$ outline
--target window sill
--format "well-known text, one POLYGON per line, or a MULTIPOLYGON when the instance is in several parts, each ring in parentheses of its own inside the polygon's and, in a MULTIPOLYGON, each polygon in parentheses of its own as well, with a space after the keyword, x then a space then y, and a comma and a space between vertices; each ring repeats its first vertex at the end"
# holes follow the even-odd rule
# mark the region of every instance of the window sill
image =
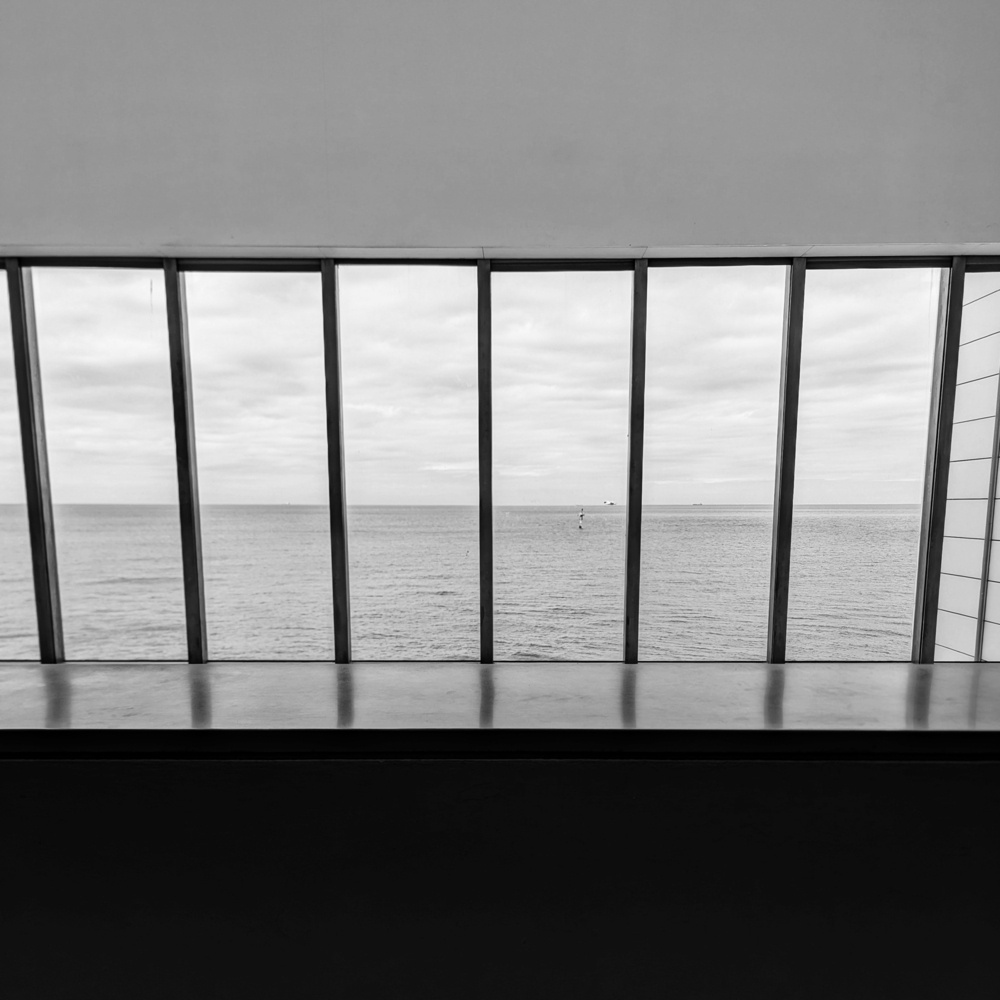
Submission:
POLYGON ((0 665, 0 753, 16 755, 96 755, 461 756, 792 757, 813 756, 1000 756, 1000 665, 947 663, 924 668, 905 663, 795 663, 776 668, 759 663, 643 663, 631 668, 619 663, 437 663, 215 662, 201 667, 178 663, 77 663, 54 666, 9 661, 0 665))

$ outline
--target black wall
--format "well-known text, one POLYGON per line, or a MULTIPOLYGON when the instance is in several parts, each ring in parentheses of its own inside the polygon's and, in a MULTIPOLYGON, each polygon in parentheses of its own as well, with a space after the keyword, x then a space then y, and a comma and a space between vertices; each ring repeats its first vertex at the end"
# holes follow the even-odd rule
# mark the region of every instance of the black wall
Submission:
POLYGON ((996 998, 1000 993, 999 763, 584 760, 372 761, 30 761, 0 761, 0 944, 0 995, 5 998, 314 997, 581 997, 996 998))

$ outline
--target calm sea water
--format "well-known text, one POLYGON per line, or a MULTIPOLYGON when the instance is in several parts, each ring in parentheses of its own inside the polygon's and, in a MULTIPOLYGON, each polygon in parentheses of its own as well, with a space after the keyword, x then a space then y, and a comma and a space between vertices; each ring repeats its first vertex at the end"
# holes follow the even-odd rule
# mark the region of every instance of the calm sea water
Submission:
MULTIPOLYGON (((511 507, 495 509, 495 650, 497 659, 620 659, 625 522, 624 507, 587 507, 581 530, 577 507, 511 507)), ((386 507, 352 507, 349 512, 353 652, 355 659, 478 659, 478 513, 471 507, 386 507)), ((646 507, 643 522, 640 655, 643 659, 764 659, 771 522, 770 507, 646 507)), ((213 659, 331 659, 333 643, 328 516, 325 506, 205 506, 202 515, 210 653, 213 659)), ((794 659, 907 659, 909 651, 919 519, 917 506, 799 507, 794 522, 787 658, 794 659)), ((177 511, 175 507, 61 505, 55 511, 67 658, 74 659, 185 659, 183 599, 177 511)), ((0 658, 37 658, 25 508, 0 505, 0 658)))

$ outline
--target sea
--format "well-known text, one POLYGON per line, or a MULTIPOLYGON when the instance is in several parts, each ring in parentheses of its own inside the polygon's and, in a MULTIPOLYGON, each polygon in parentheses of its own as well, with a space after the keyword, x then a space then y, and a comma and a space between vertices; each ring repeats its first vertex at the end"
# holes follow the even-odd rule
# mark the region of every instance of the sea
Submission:
MULTIPOLYGON (((620 661, 624 594, 625 508, 577 506, 494 508, 495 659, 500 660, 620 661)), ((352 655, 355 660, 477 660, 479 656, 478 510, 461 506, 356 506, 348 509, 352 655)), ((761 660, 765 658, 771 530, 770 506, 646 506, 643 511, 640 601, 640 660, 761 660)), ((317 506, 204 505, 201 511, 210 659, 218 660, 330 660, 334 654, 328 508, 317 506)), ((920 514, 917 505, 798 506, 793 523, 787 650, 788 660, 904 660, 909 658, 920 514)), ((178 512, 174 506, 56 505, 54 512, 66 655, 69 660, 184 660, 186 655, 178 512)), ((0 504, 0 659, 38 659, 25 507, 0 504)))

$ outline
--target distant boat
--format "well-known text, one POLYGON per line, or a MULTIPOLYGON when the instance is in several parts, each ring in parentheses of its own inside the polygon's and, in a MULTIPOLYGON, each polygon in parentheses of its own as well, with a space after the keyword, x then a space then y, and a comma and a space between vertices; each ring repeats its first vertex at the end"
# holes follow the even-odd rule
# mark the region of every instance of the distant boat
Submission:
POLYGON ((698 502, 691 504, 694 506, 701 506, 704 504, 699 502, 698 502))
POLYGON ((605 505, 615 505, 615 501, 606 500, 602 502, 605 505))

